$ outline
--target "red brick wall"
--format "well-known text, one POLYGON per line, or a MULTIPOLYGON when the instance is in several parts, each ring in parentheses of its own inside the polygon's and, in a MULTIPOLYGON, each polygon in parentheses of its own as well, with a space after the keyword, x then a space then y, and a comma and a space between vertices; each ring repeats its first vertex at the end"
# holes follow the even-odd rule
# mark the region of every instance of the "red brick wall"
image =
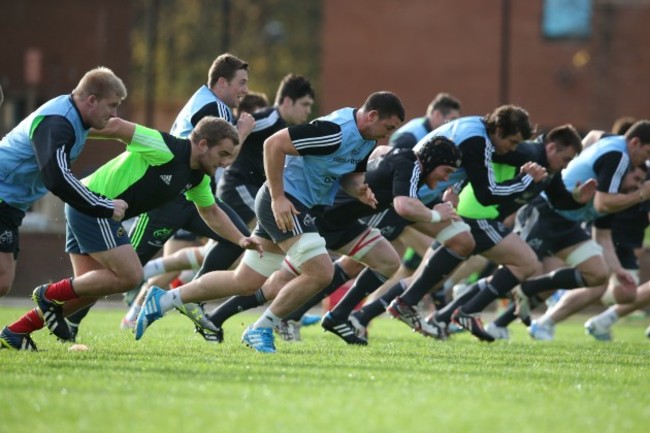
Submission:
MULTIPOLYGON (((447 91, 462 99, 465 114, 485 114, 501 103, 501 1, 469 0, 442 1, 438 0, 389 0, 359 1, 325 0, 322 45, 322 90, 320 95, 322 111, 327 112, 342 106, 359 106, 368 94, 377 90, 392 90, 402 97, 409 118, 422 115, 433 96, 440 91, 447 91)), ((644 6, 630 2, 612 2, 621 6, 603 6, 607 1, 594 1, 593 34, 587 41, 546 41, 541 34, 542 1, 511 0, 510 50, 508 100, 529 110, 533 121, 543 127, 571 122, 580 129, 609 128, 614 118, 624 115, 649 118, 650 108, 646 78, 650 69, 650 52, 646 45, 650 38, 650 4, 644 6), (590 61, 583 67, 573 66, 573 56, 582 49, 589 53, 590 61)))

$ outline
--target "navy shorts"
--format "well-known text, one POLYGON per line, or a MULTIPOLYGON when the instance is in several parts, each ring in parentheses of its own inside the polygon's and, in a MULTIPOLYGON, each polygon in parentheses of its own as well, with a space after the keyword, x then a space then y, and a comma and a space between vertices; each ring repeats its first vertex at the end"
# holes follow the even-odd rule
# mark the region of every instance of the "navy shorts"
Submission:
MULTIPOLYGON (((181 228, 195 236, 205 237, 218 241, 224 241, 224 239, 210 228, 201 217, 194 203, 187 200, 183 195, 160 207, 138 216, 130 232, 134 247, 142 264, 146 263, 158 253, 168 239, 181 228)), ((222 201, 217 200, 217 205, 228 215, 231 220, 244 235, 248 236, 250 232, 242 220, 222 201)), ((186 236, 183 240, 189 239, 186 236)))
POLYGON ((567 219, 556 212, 543 197, 538 197, 520 209, 516 215, 515 232, 521 236, 535 252, 540 260, 546 257, 554 256, 558 252, 569 247, 580 244, 591 239, 590 235, 579 223, 567 219))
POLYGON ((13 254, 14 260, 17 260, 20 251, 19 244, 19 229, 25 216, 25 212, 9 205, 3 201, 0 201, 0 252, 13 254))
POLYGON ((316 219, 322 212, 322 207, 319 207, 310 209, 295 198, 287 194, 285 195, 291 202, 299 213, 293 217, 294 229, 285 233, 280 230, 277 225, 271 207, 271 200, 268 188, 265 184, 258 192, 256 199, 256 214, 258 221, 253 234, 260 237, 271 240, 277 244, 287 239, 306 233, 319 233, 316 223, 316 219))
POLYGON ((233 187, 220 181, 217 193, 218 197, 230 206, 233 210, 242 220, 248 224, 256 218, 255 211, 255 198, 259 188, 257 185, 244 184, 233 187))
POLYGON ((408 226, 414 223, 402 217, 391 207, 381 212, 361 219, 369 227, 379 229, 383 237, 390 241, 392 241, 398 238, 407 226, 408 226))
POLYGON ((131 243, 127 232, 121 223, 109 218, 99 218, 88 215, 75 209, 71 205, 65 204, 66 226, 66 245, 65 249, 67 253, 82 254, 87 254, 111 250, 120 246, 131 243))
POLYGON ((476 246, 472 254, 480 254, 491 249, 512 233, 512 230, 506 226, 501 221, 492 219, 479 219, 463 218, 463 221, 469 225, 471 229, 471 233, 475 240, 476 246))

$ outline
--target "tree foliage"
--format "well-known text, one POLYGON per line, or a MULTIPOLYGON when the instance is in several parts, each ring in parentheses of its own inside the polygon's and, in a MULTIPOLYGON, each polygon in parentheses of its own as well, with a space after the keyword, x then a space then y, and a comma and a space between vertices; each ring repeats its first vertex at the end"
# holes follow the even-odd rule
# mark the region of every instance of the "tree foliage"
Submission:
POLYGON ((273 0, 138 0, 133 35, 133 96, 141 99, 144 95, 145 83, 154 80, 154 97, 156 101, 185 100, 202 84, 206 82, 208 69, 215 57, 224 52, 229 52, 247 61, 250 66, 250 89, 266 93, 272 102, 279 80, 289 72, 305 75, 318 87, 319 55, 319 35, 321 11, 321 0, 303 0, 299 1, 273 0), (148 45, 147 18, 156 16, 152 72, 147 73, 148 45))

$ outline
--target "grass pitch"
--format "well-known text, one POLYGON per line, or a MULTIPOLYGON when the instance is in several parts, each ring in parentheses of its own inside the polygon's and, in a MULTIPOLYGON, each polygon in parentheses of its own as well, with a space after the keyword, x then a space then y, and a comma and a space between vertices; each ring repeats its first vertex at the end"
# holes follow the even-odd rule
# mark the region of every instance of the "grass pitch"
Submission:
MULTIPOLYGON (((40 432, 122 432, 143 433, 182 432, 356 432, 452 432, 647 432, 650 424, 650 340, 643 335, 648 321, 626 321, 615 326, 615 342, 599 343, 584 335, 582 321, 576 320, 558 326, 555 342, 543 343, 530 340, 523 325, 513 324, 511 342, 483 343, 460 333, 447 342, 438 342, 413 334, 403 324, 382 317, 371 326, 369 347, 349 347, 333 335, 323 333, 318 325, 303 329, 303 342, 289 344, 276 339, 277 355, 258 354, 239 343, 240 332, 258 316, 244 313, 227 321, 225 344, 206 343, 196 334, 188 320, 175 312, 153 325, 140 342, 135 342, 131 333, 120 331, 118 325, 124 310, 95 309, 83 323, 79 341, 89 346, 87 352, 71 352, 44 330, 34 335, 40 353, 0 350, 0 433, 40 432)), ((0 307, 0 323, 11 323, 26 310, 22 308, 0 307)))

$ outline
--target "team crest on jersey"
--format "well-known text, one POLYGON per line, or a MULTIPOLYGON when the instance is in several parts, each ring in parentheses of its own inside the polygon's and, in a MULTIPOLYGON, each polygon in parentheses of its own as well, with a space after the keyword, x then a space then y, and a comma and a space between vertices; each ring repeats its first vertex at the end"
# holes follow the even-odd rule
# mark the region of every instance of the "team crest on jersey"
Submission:
POLYGON ((7 230, 0 234, 0 244, 9 244, 13 243, 14 240, 12 231, 8 230, 7 230))
POLYGON ((116 234, 117 237, 119 238, 123 237, 127 234, 126 231, 123 226, 120 226, 117 231, 116 234))

